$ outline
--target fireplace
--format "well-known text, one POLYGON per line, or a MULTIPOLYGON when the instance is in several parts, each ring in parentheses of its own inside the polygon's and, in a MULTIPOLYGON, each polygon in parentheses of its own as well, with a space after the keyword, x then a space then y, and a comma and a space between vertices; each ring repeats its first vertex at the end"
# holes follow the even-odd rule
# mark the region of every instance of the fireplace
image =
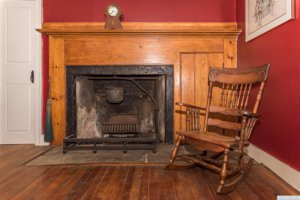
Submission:
POLYGON ((67 115, 67 128, 66 137, 64 140, 64 152, 73 149, 91 149, 95 152, 100 149, 121 149, 125 152, 129 149, 152 149, 154 153, 156 143, 173 143, 173 92, 173 65, 115 65, 113 66, 66 66, 66 87, 67 97, 66 101, 67 115))
MULTIPOLYGON (((67 129, 67 120, 69 116, 66 109, 68 97, 66 87, 66 66, 95 66, 114 65, 117 67, 121 65, 130 65, 133 63, 144 65, 156 65, 159 63, 172 64, 174 68, 174 101, 179 101, 204 106, 205 102, 207 88, 207 75, 209 66, 217 66, 236 67, 236 54, 237 38, 241 30, 237 29, 236 23, 207 23, 203 22, 191 23, 163 23, 123 22, 123 30, 106 30, 102 22, 49 22, 43 24, 42 28, 37 31, 49 36, 49 76, 51 87, 51 102, 53 126, 53 145, 62 145, 65 137, 75 132, 67 129)), ((184 121, 180 114, 173 111, 174 115, 174 131, 184 128, 183 123, 184 121)), ((167 124, 171 123, 173 114, 170 113, 166 115, 167 124)), ((169 142, 173 137, 168 135, 168 131, 166 130, 165 142, 169 142)), ((171 92, 167 91, 167 97, 172 96, 171 92)), ((68 120, 69 127, 71 122, 68 120)))

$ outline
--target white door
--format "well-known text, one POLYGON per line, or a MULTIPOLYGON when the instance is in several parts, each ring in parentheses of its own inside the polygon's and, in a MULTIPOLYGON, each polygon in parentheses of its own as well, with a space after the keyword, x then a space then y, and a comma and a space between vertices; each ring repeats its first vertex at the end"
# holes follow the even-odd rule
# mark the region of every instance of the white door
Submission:
POLYGON ((34 1, 6 1, 3 5, 1 14, 2 22, 1 33, 2 31, 1 44, 2 51, 1 64, 1 144, 18 144, 35 143, 35 123, 34 119, 35 113, 35 99, 35 80, 34 73, 36 67, 35 56, 36 53, 34 21, 35 6, 34 1))

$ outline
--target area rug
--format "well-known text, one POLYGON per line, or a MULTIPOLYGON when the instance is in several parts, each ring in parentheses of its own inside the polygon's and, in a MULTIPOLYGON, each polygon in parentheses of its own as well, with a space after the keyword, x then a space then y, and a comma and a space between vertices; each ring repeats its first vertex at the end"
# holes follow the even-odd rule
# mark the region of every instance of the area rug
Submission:
MULTIPOLYGON (((122 150, 98 150, 95 155, 92 151, 84 150, 68 151, 66 155, 62 153, 62 147, 53 147, 49 150, 38 156, 32 160, 25 164, 28 165, 51 165, 74 164, 86 164, 90 163, 113 164, 123 163, 142 164, 164 164, 168 163, 171 157, 171 154, 174 147, 173 145, 162 144, 157 146, 157 150, 155 154, 150 150, 129 150, 125 155, 122 150)), ((184 149, 181 150, 185 151, 184 149)))

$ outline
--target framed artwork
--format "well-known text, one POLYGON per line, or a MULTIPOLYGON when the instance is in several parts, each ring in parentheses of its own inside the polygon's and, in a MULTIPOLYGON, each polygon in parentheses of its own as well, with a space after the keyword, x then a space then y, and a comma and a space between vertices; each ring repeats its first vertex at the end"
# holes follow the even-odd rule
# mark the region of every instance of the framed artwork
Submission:
POLYGON ((247 42, 262 34, 287 21, 294 17, 294 0, 245 0, 246 18, 246 42, 247 42))

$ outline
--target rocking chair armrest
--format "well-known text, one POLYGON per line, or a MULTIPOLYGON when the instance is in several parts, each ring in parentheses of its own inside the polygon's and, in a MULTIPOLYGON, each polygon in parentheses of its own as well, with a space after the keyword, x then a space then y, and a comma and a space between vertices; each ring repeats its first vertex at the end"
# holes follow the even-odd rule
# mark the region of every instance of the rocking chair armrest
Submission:
POLYGON ((194 109, 205 110, 205 108, 197 106, 190 104, 180 102, 176 102, 175 104, 180 106, 184 106, 185 107, 194 109))
POLYGON ((253 118, 251 117, 258 118, 259 116, 259 114, 251 112, 252 111, 246 110, 240 110, 239 112, 243 115, 248 117, 249 119, 250 117, 253 118))

